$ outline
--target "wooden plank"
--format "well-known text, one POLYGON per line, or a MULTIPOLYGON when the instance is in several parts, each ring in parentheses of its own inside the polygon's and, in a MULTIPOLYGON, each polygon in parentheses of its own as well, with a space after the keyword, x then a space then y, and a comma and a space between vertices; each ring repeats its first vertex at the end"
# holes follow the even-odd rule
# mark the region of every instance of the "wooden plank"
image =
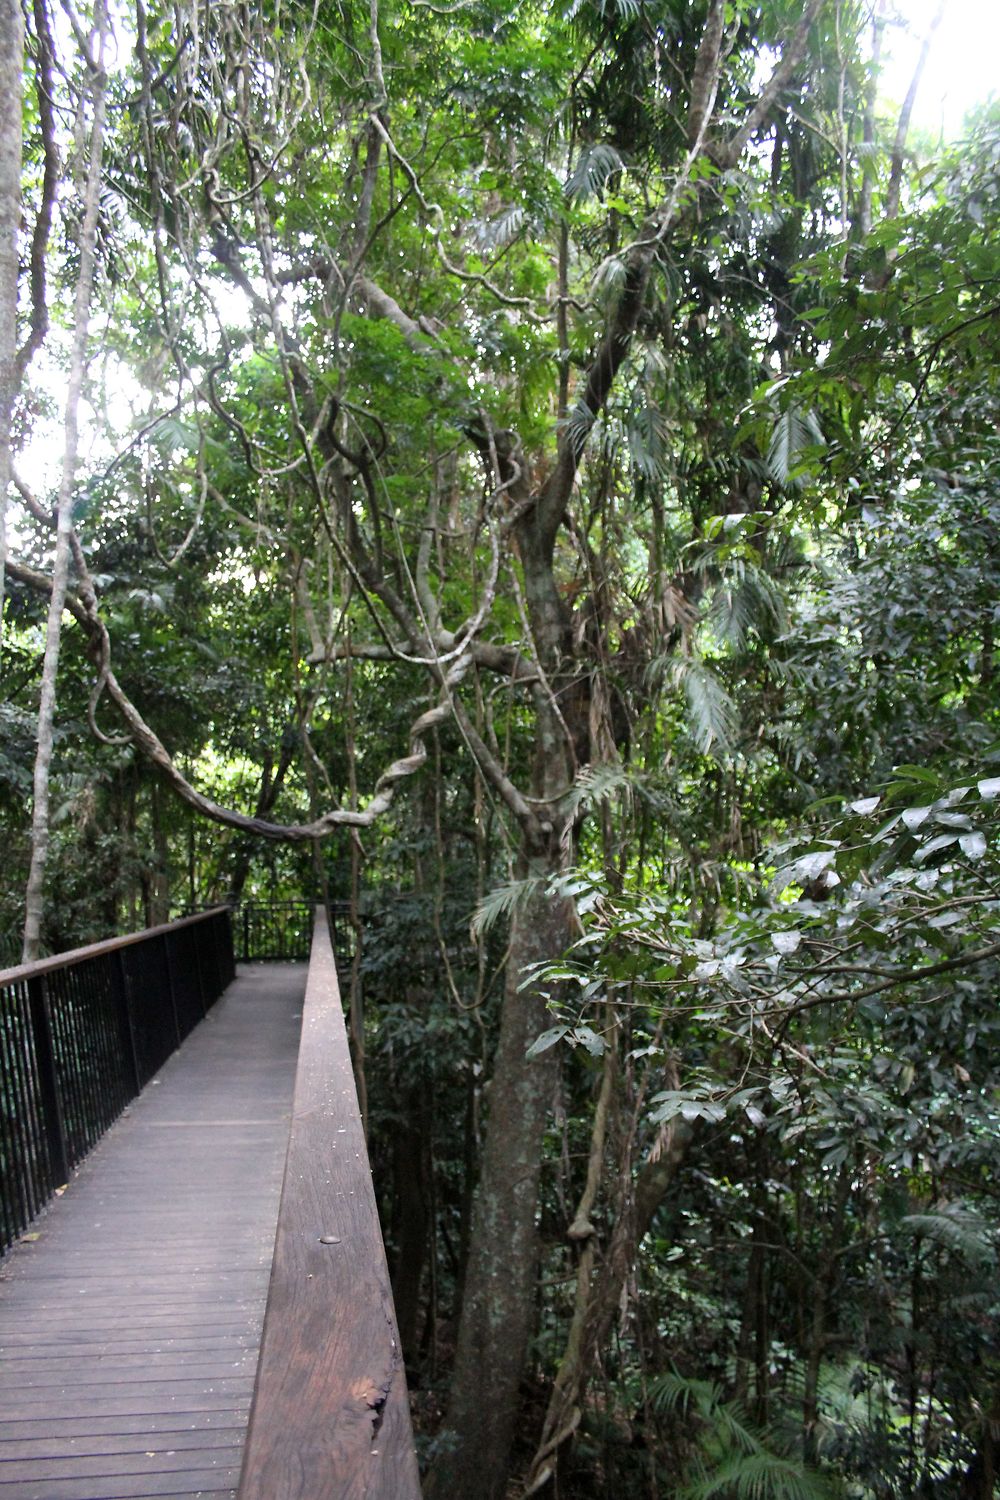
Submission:
POLYGON ((170 1333, 151 1342, 148 1336, 139 1337, 133 1328, 123 1336, 109 1337, 106 1330, 89 1330, 82 1334, 60 1334, 46 1338, 36 1332, 7 1335, 0 1347, 0 1356, 8 1356, 13 1360, 29 1353, 36 1359, 68 1357, 96 1352, 104 1354, 114 1353, 127 1355, 138 1352, 145 1356, 170 1350, 187 1353, 195 1352, 206 1347, 256 1350, 258 1342, 249 1329, 200 1329, 186 1334, 171 1327, 170 1333))
POLYGON ((252 1397, 253 1379, 249 1376, 242 1379, 217 1380, 212 1382, 173 1380, 148 1382, 143 1384, 115 1383, 85 1387, 74 1385, 39 1388, 14 1394, 5 1393, 2 1401, 4 1421, 31 1418, 51 1420, 54 1409, 67 1419, 96 1415, 123 1416, 155 1415, 173 1410, 188 1412, 227 1409, 252 1397))
POLYGON ((199 1470, 139 1476, 131 1475, 102 1478, 96 1490, 93 1479, 43 1480, 37 1483, 16 1479, 6 1483, 0 1476, 0 1495, 5 1500, 145 1500, 149 1497, 202 1497, 231 1493, 239 1478, 238 1466, 221 1464, 217 1467, 206 1467, 199 1470))
POLYGON ((243 1350, 236 1360, 215 1355, 194 1356, 182 1354, 139 1356, 121 1356, 80 1358, 55 1364, 49 1361, 4 1373, 0 1393, 12 1392, 17 1396, 42 1391, 72 1389, 82 1394, 94 1386, 109 1389, 117 1387, 133 1390, 195 1382, 207 1389, 218 1390, 227 1382, 247 1377, 254 1379, 256 1363, 253 1351, 243 1350))
POLYGON ((234 1419, 234 1426, 189 1431, 169 1432, 150 1441, 149 1433, 129 1434, 91 1435, 80 1437, 67 1437, 49 1434, 43 1437, 14 1439, 0 1443, 0 1463, 12 1460, 56 1460, 70 1464, 86 1458, 115 1454, 144 1454, 150 1451, 174 1452, 236 1447, 242 1449, 246 1424, 234 1419))
POLYGON ((74 1454, 68 1457, 15 1459, 7 1458, 0 1459, 0 1485, 18 1480, 25 1483, 55 1480, 171 1474, 177 1476, 187 1471, 211 1468, 235 1468, 240 1462, 242 1443, 231 1441, 227 1444, 176 1449, 168 1448, 127 1453, 114 1452, 102 1455, 74 1454))
POLYGON ((292 1120, 267 1312, 239 1500, 417 1500, 420 1492, 401 1352, 325 913, 317 910, 303 1018, 292 1120))
POLYGON ((152 1440, 149 1446, 155 1446, 162 1439, 171 1434, 238 1427, 245 1435, 249 1399, 216 1409, 196 1412, 182 1411, 76 1417, 66 1417, 55 1427, 51 1420, 46 1425, 37 1418, 5 1419, 3 1423, 3 1442, 28 1439, 38 1441, 62 1438, 81 1438, 142 1435, 152 1440))

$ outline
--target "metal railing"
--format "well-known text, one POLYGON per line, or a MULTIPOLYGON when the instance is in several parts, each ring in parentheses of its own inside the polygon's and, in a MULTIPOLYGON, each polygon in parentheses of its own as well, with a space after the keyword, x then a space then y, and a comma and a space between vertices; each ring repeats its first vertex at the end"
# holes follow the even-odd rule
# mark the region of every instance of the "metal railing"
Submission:
POLYGON ((4 1252, 33 1219, 75 1167, 215 1002, 235 975, 230 910, 218 908, 133 935, 104 942, 0 972, 0 1253, 4 1252))
MULTIPOLYGON (((295 900, 275 901, 250 901, 242 901, 233 907, 233 929, 235 954, 237 962, 274 961, 309 961, 316 903, 295 900)), ((353 934, 349 921, 349 902, 335 901, 328 904, 328 916, 335 952, 342 962, 351 955, 353 934)))

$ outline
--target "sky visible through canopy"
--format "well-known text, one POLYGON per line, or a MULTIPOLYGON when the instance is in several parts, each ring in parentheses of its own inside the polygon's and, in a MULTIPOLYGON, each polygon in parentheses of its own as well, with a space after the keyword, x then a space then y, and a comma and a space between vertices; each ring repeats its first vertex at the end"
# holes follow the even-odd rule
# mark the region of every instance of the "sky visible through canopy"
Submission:
MULTIPOLYGON (((1000 0, 945 0, 944 12, 935 34, 914 109, 913 127, 935 139, 954 140, 960 136, 966 112, 996 92, 1000 78, 1000 0)), ((941 0, 890 0, 889 13, 898 23, 889 26, 883 55, 882 92, 887 114, 892 118, 906 94, 922 43, 941 0)), ((58 482, 61 444, 58 416, 50 422, 39 422, 20 459, 21 472, 36 491, 42 494, 58 482)), ((136 419, 125 391, 106 371, 105 414, 119 427, 129 428, 136 419)), ((85 424, 84 454, 93 442, 95 454, 109 462, 117 445, 109 440, 99 415, 85 424)), ((38 362, 43 381, 59 393, 62 385, 61 375, 38 362)))
MULTIPOLYGON (((923 131, 942 134, 946 140, 960 136, 965 113, 973 106, 986 100, 1000 85, 1000 0, 946 0, 943 15, 935 34, 914 111, 914 123, 923 131)), ((884 97, 898 104, 903 99, 913 73, 921 43, 939 7, 940 0, 899 0, 898 14, 906 19, 910 28, 892 27, 888 41, 891 52, 883 71, 884 97)))

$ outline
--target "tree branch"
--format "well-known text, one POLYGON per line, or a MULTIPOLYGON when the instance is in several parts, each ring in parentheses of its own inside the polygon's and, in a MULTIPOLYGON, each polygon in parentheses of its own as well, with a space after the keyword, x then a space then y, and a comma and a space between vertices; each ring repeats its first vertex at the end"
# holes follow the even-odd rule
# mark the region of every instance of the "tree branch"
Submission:
POLYGON ((752 135, 767 119, 781 92, 787 85, 795 69, 805 53, 810 30, 826 0, 810 0, 793 37, 783 48, 782 54, 771 75, 740 127, 723 146, 713 144, 711 155, 721 169, 728 170, 735 166, 752 135))
MULTIPOLYGON (((467 658, 455 663, 445 679, 439 702, 416 719, 410 727, 411 753, 393 762, 379 778, 369 802, 360 810, 336 808, 307 824, 278 824, 226 808, 198 792, 179 770, 165 746, 128 697, 109 664, 110 639, 95 606, 74 593, 66 593, 65 607, 84 631, 98 660, 103 661, 104 689, 123 719, 135 744, 181 798, 197 812, 218 823, 271 840, 298 843, 324 838, 338 827, 368 828, 391 807, 398 783, 416 773, 428 757, 424 739, 431 730, 448 720, 453 714, 452 691, 471 664, 467 658)), ((52 580, 46 575, 12 558, 8 565, 11 576, 40 593, 52 595, 52 580)), ((534 822, 534 813, 511 786, 519 816, 534 822)), ((487 759, 493 758, 482 746, 487 759)))

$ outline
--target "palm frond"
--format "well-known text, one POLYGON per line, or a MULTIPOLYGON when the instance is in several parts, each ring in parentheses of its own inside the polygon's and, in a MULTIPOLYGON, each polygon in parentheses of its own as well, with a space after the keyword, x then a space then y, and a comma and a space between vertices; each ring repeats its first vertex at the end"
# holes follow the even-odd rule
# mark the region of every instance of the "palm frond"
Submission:
POLYGON ((618 763, 611 762, 594 766, 584 766, 577 774, 574 785, 568 799, 568 810, 574 814, 580 809, 592 807, 604 801, 615 792, 623 788, 631 790, 634 778, 627 768, 618 763))
POLYGON ((823 446, 825 441, 817 420, 811 410, 793 404, 777 414, 771 436, 767 458, 768 469, 775 482, 784 488, 798 488, 801 484, 801 476, 798 472, 798 467, 810 449, 823 446))
POLYGON ((907 1215, 900 1220, 900 1227, 906 1233, 931 1240, 973 1265, 992 1263, 996 1260, 996 1246, 987 1223, 977 1215, 957 1205, 950 1205, 938 1211, 907 1215))
POLYGON ((739 1500, 829 1500, 835 1492, 831 1484, 823 1475, 807 1469, 802 1463, 779 1455, 762 1447, 750 1453, 730 1452, 702 1478, 677 1490, 678 1500, 728 1500, 734 1496, 739 1500))
POLYGON ((651 480, 667 474, 669 453, 667 423, 662 413, 658 408, 646 405, 636 410, 629 419, 627 434, 630 457, 633 465, 644 477, 651 480))
POLYGON ((701 753, 727 754, 734 750, 738 738, 739 719, 736 705, 719 678, 702 659, 686 658, 674 663, 674 677, 684 691, 688 714, 688 727, 701 753))
POLYGON ((514 910, 544 884, 540 877, 529 877, 520 881, 508 882, 487 893, 472 916, 469 930, 474 940, 490 930, 499 920, 510 917, 514 910))
POLYGON ((801 1461, 776 1450, 773 1432, 753 1426, 739 1402, 724 1399, 721 1387, 715 1382, 683 1377, 673 1370, 651 1381, 647 1390, 651 1406, 657 1412, 676 1411, 694 1419, 698 1430, 697 1478, 676 1490, 677 1500, 780 1500, 830 1500, 839 1492, 833 1482, 801 1461))
POLYGON ((525 218, 524 208, 518 204, 506 207, 498 214, 491 219, 481 223, 476 229, 475 238, 479 248, 489 251, 499 250, 510 244, 517 236, 523 227, 525 218))
POLYGON ((787 619, 784 597, 776 581, 763 569, 743 559, 737 559, 726 568, 725 575, 714 593, 708 613, 708 619, 720 640, 736 649, 742 649, 751 630, 765 638, 783 629, 787 619))
POLYGON ((571 200, 583 202, 599 193, 612 175, 622 170, 625 164, 618 151, 610 143, 596 142, 584 149, 566 185, 566 195, 571 200))

